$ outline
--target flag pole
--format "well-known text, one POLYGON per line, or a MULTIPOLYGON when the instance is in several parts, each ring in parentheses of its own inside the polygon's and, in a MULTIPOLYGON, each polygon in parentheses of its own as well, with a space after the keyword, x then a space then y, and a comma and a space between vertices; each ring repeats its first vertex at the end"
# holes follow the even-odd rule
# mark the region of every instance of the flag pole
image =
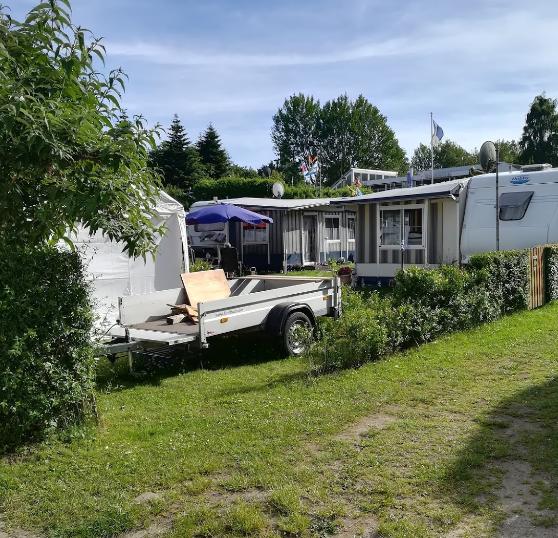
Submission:
POLYGON ((430 183, 434 184, 434 119, 431 111, 430 116, 430 183))

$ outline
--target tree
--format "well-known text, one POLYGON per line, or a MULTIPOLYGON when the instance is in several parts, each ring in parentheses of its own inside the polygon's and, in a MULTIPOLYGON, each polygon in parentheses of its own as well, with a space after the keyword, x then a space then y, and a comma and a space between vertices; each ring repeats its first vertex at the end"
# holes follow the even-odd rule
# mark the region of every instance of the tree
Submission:
POLYGON ((94 232, 102 228, 111 239, 123 241, 125 248, 132 256, 154 251, 156 227, 149 221, 159 189, 157 175, 147 166, 148 148, 155 145, 156 130, 147 129, 141 116, 121 121, 120 97, 124 88, 125 76, 119 69, 103 76, 94 64, 93 57, 103 59, 104 48, 98 39, 88 37, 86 31, 71 24, 69 0, 49 0, 32 9, 24 22, 15 21, 0 7, 0 240, 29 246, 58 241, 80 222, 94 232))
POLYGON ((169 133, 168 140, 163 141, 156 149, 151 152, 150 159, 150 165, 161 171, 164 185, 174 187, 183 191, 186 195, 190 193, 195 182, 203 177, 205 173, 199 154, 196 148, 191 145, 186 132, 176 113, 169 129, 169 133))
POLYGON ((518 143, 514 140, 505 140, 501 139, 496 142, 498 146, 499 150, 499 158, 500 162, 504 162, 512 164, 521 164, 521 152, 518 143))
POLYGON ((343 95, 326 103, 322 108, 319 102, 312 97, 300 94, 289 97, 276 114, 272 131, 272 138, 281 171, 285 174, 287 180, 297 177, 300 181, 299 161, 315 155, 319 157, 324 183, 332 183, 352 166, 401 170, 406 167, 405 155, 383 115, 361 95, 354 101, 343 95))
POLYGON ((374 105, 361 95, 354 101, 349 100, 345 94, 336 99, 327 102, 321 110, 319 123, 320 157, 323 173, 329 183, 336 181, 351 167, 402 171, 407 168, 405 153, 399 144, 392 129, 387 125, 387 120, 374 105))
MULTIPOLYGON (((468 151, 456 143, 450 140, 447 140, 434 148, 434 168, 445 168, 469 165, 473 165, 478 162, 478 158, 476 154, 468 151)), ((431 160, 431 150, 429 146, 421 143, 415 150, 411 161, 411 165, 416 172, 430 169, 432 165, 431 160)))
POLYGON ((278 165, 288 181, 302 181, 302 176, 299 167, 301 161, 317 154, 320 146, 318 138, 318 124, 320 112, 320 102, 311 96, 299 94, 290 97, 284 101, 283 105, 273 117, 273 125, 271 135, 274 148, 278 158, 278 165))
POLYGON ((227 175, 230 167, 230 162, 228 154, 223 147, 219 135, 211 123, 204 133, 200 137, 197 144, 197 148, 202 162, 206 169, 208 176, 214 179, 218 179, 227 175))
POLYGON ((251 167, 247 167, 239 165, 233 164, 229 167, 227 176, 233 177, 248 178, 258 178, 259 176, 258 171, 251 167))
POLYGON ((554 166, 558 165, 558 122, 557 103, 555 99, 550 99, 543 94, 535 97, 527 114, 522 137, 520 142, 521 158, 521 162, 525 164, 545 163, 549 163, 554 166))

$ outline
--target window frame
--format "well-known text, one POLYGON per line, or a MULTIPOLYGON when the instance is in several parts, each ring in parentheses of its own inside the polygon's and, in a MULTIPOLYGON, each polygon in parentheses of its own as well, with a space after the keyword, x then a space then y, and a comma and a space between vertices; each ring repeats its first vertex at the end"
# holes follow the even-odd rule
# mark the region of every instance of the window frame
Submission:
POLYGON ((326 220, 330 218, 332 219, 336 219, 338 224, 337 228, 338 232, 338 238, 336 239, 330 239, 328 235, 326 240, 328 244, 331 243, 340 243, 341 241, 341 215, 335 214, 325 214, 324 217, 324 238, 328 232, 327 231, 328 229, 326 225, 326 220))
POLYGON ((426 209, 426 204, 398 204, 396 205, 380 205, 379 212, 378 245, 380 250, 400 250, 403 231, 405 226, 404 221, 404 211, 410 209, 420 209, 422 217, 421 220, 421 245, 411 245, 405 244, 405 250, 424 250, 426 247, 426 231, 425 227, 426 209), (386 245, 381 243, 382 229, 382 211, 400 211, 400 239, 398 245, 386 245))
POLYGON ((508 222, 519 221, 523 220, 525 216, 530 205, 534 195, 534 191, 526 191, 522 190, 520 191, 512 191, 504 192, 499 195, 498 205, 499 209, 498 219, 503 222, 508 222), (514 196, 521 195, 525 195, 525 200, 519 205, 512 205, 502 206, 502 199, 506 197, 506 195, 510 195, 514 196), (502 218, 502 210, 505 210, 509 208, 518 209, 523 209, 521 216, 516 218, 502 218))
POLYGON ((242 235, 242 245, 269 245, 269 223, 263 223, 263 225, 253 225, 246 223, 242 223, 241 229, 242 235), (261 240, 255 241, 247 240, 245 233, 247 230, 251 231, 258 229, 265 229, 265 240, 261 240))
POLYGON ((347 226, 346 224, 347 232, 347 241, 350 242, 354 243, 356 240, 356 215, 347 215, 347 226), (349 230, 351 229, 349 226, 349 220, 353 220, 353 228, 352 228, 354 236, 353 238, 349 237, 349 230))

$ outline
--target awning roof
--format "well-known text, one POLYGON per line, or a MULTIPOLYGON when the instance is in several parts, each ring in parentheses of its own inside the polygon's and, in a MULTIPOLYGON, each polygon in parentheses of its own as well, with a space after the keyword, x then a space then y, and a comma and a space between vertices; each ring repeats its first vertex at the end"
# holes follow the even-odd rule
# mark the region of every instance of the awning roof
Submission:
POLYGON ((364 204, 380 202, 415 199, 438 198, 454 196, 458 195, 461 187, 467 183, 468 179, 463 179, 459 180, 454 180, 441 183, 407 188, 398 188, 355 197, 348 197, 333 199, 329 202, 333 205, 347 204, 364 204))

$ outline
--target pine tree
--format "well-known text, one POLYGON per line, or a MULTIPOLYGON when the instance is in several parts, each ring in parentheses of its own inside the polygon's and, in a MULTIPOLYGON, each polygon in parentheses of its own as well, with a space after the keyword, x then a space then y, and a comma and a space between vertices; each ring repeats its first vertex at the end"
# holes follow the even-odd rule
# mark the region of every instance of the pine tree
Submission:
POLYGON ((178 188, 186 193, 190 192, 194 183, 204 175, 204 169, 197 150, 191 143, 184 128, 177 115, 175 115, 170 127, 168 139, 162 142, 158 148, 152 152, 150 161, 152 166, 158 169, 162 172, 164 185, 178 188))
POLYGON ((202 162, 209 176, 214 179, 218 179, 225 176, 229 170, 230 166, 230 162, 228 154, 222 146, 220 137, 211 123, 204 133, 200 137, 197 144, 197 148, 202 162))

